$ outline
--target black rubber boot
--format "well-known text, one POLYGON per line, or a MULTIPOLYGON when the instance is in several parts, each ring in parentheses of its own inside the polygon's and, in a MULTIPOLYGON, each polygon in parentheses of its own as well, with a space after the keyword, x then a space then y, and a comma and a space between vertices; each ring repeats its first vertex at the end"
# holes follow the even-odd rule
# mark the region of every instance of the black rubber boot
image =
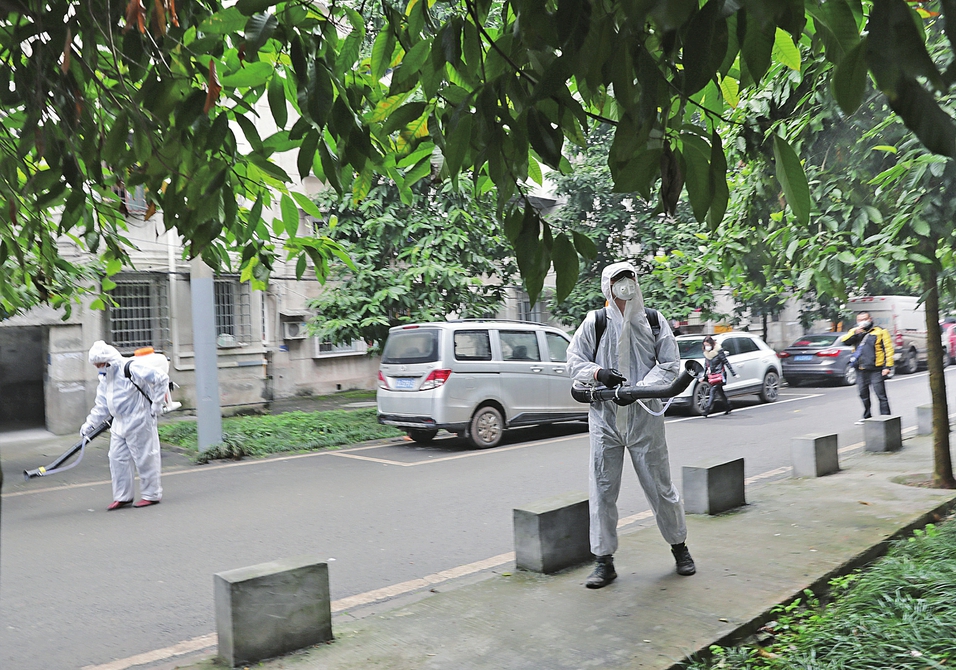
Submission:
POLYGON ((689 576, 696 573, 696 566, 687 548, 685 543, 679 543, 671 546, 672 553, 676 561, 678 574, 684 576, 689 576))
POLYGON ((594 570, 587 579, 585 584, 587 588, 594 589, 602 588, 612 582, 618 576, 614 568, 612 555, 597 556, 594 570))

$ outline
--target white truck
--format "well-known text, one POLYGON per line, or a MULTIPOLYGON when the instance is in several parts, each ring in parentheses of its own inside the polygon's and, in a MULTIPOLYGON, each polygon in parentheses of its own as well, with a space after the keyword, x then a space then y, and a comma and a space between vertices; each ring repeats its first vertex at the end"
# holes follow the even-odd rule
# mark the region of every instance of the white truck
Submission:
POLYGON ((890 332, 894 347, 894 363, 897 370, 906 373, 914 373, 927 362, 927 334, 925 310, 917 297, 905 296, 869 296, 849 299, 847 309, 854 313, 869 312, 875 324, 890 332))

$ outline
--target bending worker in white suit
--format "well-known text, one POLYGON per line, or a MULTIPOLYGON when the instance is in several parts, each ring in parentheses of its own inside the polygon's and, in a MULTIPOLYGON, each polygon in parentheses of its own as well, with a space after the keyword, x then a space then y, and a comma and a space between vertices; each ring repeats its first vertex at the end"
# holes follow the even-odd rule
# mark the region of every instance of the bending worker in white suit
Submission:
MULTIPOLYGON (((591 552, 596 556, 596 567, 585 583, 588 588, 601 588, 617 578, 612 556, 617 549, 618 498, 626 448, 664 539, 671 545, 679 575, 693 575, 697 569, 685 544, 686 528, 682 501, 671 479, 663 416, 651 414, 663 411, 661 399, 647 399, 640 403, 611 401, 593 402, 589 409, 590 461, 589 487, 591 552)), ((676 378, 679 368, 679 350, 667 320, 654 310, 646 310, 634 267, 627 263, 616 263, 604 268, 600 285, 609 305, 603 309, 607 317, 598 318, 599 310, 590 313, 575 333, 568 351, 568 360, 571 377, 575 382, 615 387, 626 382, 634 386, 669 384, 676 378), (599 335, 598 321, 604 321, 605 331, 599 335)))
POLYGON ((106 510, 115 510, 133 503, 134 464, 140 478, 141 498, 133 507, 145 507, 159 503, 162 497, 160 444, 157 427, 157 416, 162 412, 164 397, 169 385, 169 376, 136 358, 125 358, 113 347, 102 341, 96 341, 89 352, 89 361, 99 369, 99 381, 95 403, 80 431, 84 437, 100 423, 112 416, 109 462, 112 479, 113 501, 106 510))

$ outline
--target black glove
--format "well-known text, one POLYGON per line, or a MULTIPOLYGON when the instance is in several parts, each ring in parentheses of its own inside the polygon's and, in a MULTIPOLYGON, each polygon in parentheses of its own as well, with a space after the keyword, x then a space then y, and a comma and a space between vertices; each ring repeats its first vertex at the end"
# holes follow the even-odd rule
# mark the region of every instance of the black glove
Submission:
POLYGON ((603 368, 598 371, 596 377, 598 381, 608 388, 614 388, 626 382, 626 378, 618 371, 614 369, 603 368))

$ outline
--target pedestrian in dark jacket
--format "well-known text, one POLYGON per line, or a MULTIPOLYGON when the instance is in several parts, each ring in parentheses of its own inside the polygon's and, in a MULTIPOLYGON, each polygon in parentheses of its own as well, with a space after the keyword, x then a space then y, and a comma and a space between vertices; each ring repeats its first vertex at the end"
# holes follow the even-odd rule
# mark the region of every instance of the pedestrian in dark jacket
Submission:
POLYGON ((713 337, 707 336, 703 342, 703 346, 705 361, 705 374, 710 388, 708 398, 703 415, 706 418, 712 410, 719 394, 726 408, 725 414, 729 414, 732 409, 723 388, 727 378, 726 374, 727 370, 736 377, 737 373, 733 369, 725 352, 716 342, 713 337))
POLYGON ((872 387, 879 403, 881 415, 891 415, 884 380, 889 375, 894 363, 894 350, 890 334, 886 330, 875 325, 870 314, 866 312, 862 312, 857 315, 857 326, 840 339, 849 346, 858 347, 852 360, 858 371, 857 381, 860 395, 864 408, 863 418, 855 423, 862 424, 863 420, 871 417, 871 403, 870 388, 872 387))

